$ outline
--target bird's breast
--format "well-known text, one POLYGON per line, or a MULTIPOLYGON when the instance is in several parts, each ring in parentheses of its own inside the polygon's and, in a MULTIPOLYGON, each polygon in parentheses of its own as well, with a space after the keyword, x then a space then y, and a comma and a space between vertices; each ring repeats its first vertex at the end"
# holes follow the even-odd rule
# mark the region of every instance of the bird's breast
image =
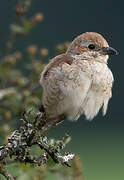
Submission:
MULTIPOLYGON (((87 82, 86 76, 84 77, 86 78, 82 78, 83 74, 81 74, 80 78, 80 87, 77 89, 73 89, 71 94, 73 98, 72 104, 75 105, 72 107, 74 107, 72 112, 76 112, 77 110, 77 119, 81 114, 85 114, 86 118, 90 120, 96 115, 102 106, 103 106, 103 114, 105 114, 107 109, 108 102, 111 96, 111 91, 113 79, 113 76, 106 64, 100 63, 93 63, 89 65, 86 61, 86 67, 84 63, 84 66, 80 68, 82 72, 86 72, 84 74, 87 75, 91 83, 89 83, 89 87, 86 92, 87 93, 83 93, 84 91, 84 87, 87 82)), ((70 115, 74 115, 71 113, 70 111, 70 115)), ((74 120, 74 116, 73 118, 69 118, 74 120)))

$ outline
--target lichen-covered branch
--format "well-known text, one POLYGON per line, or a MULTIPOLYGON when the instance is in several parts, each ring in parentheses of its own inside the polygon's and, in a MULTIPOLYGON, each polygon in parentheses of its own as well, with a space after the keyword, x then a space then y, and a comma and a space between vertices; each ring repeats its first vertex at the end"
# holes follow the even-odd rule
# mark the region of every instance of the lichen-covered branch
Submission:
MULTIPOLYGON (((0 162, 1 162, 5 161, 7 157, 13 158, 17 162, 22 162, 26 163, 35 164, 39 166, 46 164, 49 159, 51 158, 54 162, 55 163, 60 163, 69 167, 72 166, 68 163, 72 158, 73 160, 74 154, 70 152, 62 154, 61 151, 70 140, 70 137, 67 133, 66 135, 62 140, 56 141, 54 139, 50 140, 44 134, 44 125, 46 128, 46 122, 47 122, 44 117, 44 113, 40 112, 34 112, 31 110, 28 111, 23 113, 21 121, 22 121, 22 124, 19 130, 15 130, 8 139, 8 143, 4 146, 0 146, 0 162), (41 152, 40 156, 33 156, 31 153, 31 149, 33 145, 41 147, 40 148, 41 152)), ((6 179, 13 180, 11 176, 5 171, 5 166, 2 162, 0 173, 6 177, 6 179)))

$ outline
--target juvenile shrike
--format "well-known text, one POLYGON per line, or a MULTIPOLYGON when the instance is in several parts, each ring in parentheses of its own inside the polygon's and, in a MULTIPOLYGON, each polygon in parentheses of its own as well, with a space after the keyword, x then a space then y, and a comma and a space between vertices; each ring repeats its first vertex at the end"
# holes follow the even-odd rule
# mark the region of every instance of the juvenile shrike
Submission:
POLYGON ((107 42, 100 34, 93 32, 87 32, 80 35, 72 41, 66 53, 57 56, 52 59, 44 69, 41 75, 40 82, 43 88, 43 106, 47 117, 52 120, 54 118, 61 118, 71 120, 73 121, 76 120, 83 114, 85 115, 86 119, 91 120, 96 116, 102 106, 103 108, 103 115, 105 115, 107 110, 108 102, 112 95, 112 91, 113 77, 112 73, 107 64, 107 62, 109 55, 116 55, 117 51, 109 46, 107 42))

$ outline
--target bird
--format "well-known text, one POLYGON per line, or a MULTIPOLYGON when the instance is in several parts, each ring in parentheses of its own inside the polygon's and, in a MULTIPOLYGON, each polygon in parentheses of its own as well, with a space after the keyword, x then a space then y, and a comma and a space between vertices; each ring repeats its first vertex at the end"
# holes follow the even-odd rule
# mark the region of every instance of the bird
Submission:
POLYGON ((91 121, 98 113, 102 107, 103 115, 105 115, 107 110, 109 100, 112 96, 112 88, 114 80, 113 75, 107 64, 110 55, 116 55, 119 53, 115 49, 109 46, 107 42, 101 34, 94 32, 86 32, 77 36, 72 42, 65 53, 58 55, 52 59, 50 61, 45 67, 41 74, 40 79, 40 83, 43 89, 42 100, 44 110, 47 117, 51 122, 54 119, 58 119, 58 122, 62 120, 66 120, 77 121, 81 115, 84 115, 86 119, 91 121))

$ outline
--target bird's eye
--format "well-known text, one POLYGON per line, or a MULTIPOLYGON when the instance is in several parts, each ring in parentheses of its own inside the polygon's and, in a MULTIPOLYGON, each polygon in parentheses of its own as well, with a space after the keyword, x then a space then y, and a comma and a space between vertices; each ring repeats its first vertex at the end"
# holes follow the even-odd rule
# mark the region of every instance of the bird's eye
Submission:
POLYGON ((93 44, 91 44, 87 47, 91 50, 95 49, 95 45, 93 44))

